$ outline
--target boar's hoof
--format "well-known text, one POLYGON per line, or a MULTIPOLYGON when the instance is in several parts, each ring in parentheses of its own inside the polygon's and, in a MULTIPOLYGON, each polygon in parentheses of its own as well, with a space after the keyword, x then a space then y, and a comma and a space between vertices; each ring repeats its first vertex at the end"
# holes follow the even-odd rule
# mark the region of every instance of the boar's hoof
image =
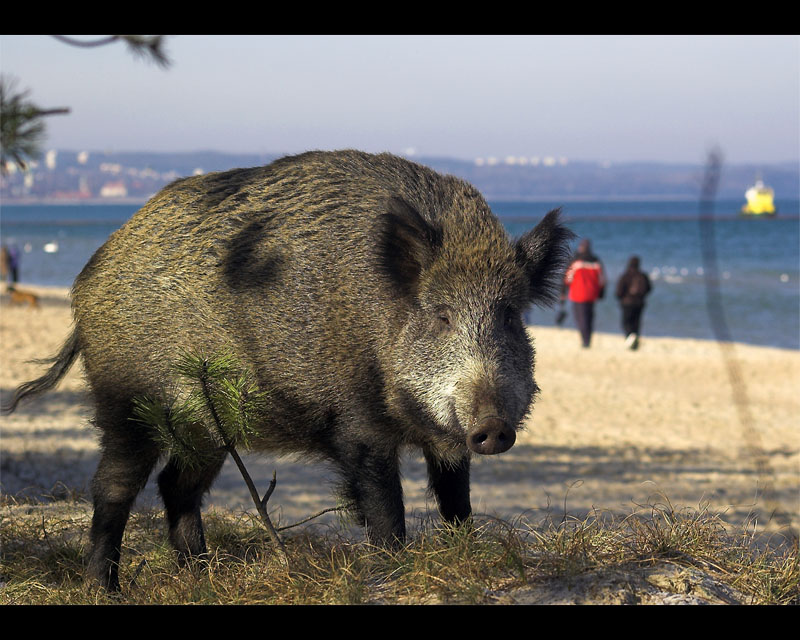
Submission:
POLYGON ((516 438, 515 430, 509 426, 506 422, 497 417, 491 417, 483 420, 479 423, 474 431, 468 435, 467 443, 470 450, 478 454, 489 455, 503 453, 512 447, 516 438))

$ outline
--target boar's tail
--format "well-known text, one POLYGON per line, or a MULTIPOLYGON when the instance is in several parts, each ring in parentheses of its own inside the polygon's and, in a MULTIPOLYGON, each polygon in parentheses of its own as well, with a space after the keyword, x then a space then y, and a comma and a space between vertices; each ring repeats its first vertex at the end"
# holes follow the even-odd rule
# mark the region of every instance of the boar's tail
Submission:
POLYGON ((53 363, 49 370, 41 377, 23 384, 18 387, 11 402, 2 406, 2 414, 10 414, 15 410, 20 400, 28 396, 36 396, 49 390, 57 384, 69 370, 81 350, 76 330, 74 330, 57 355, 53 358, 36 361, 39 365, 53 363))

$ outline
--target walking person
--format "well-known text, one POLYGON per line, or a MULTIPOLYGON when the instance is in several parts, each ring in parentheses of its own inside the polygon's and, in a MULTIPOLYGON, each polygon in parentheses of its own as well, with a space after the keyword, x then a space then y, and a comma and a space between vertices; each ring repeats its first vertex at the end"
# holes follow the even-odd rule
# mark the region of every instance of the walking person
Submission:
POLYGON ((630 257, 625 271, 617 282, 615 294, 621 305, 622 317, 622 328, 625 335, 625 344, 629 349, 634 350, 638 348, 642 312, 645 305, 645 297, 650 293, 652 286, 649 277, 640 270, 640 258, 634 255, 630 257))
POLYGON ((589 239, 583 239, 580 243, 576 254, 566 271, 563 285, 568 289, 568 296, 572 304, 575 321, 580 333, 583 347, 587 349, 590 345, 594 322, 594 305, 597 300, 603 298, 606 284, 605 272, 601 260, 591 252, 591 244, 589 239))
POLYGON ((0 270, 4 281, 7 277, 9 281, 9 286, 13 287, 19 278, 19 250, 15 244, 9 245, 3 245, 0 256, 0 270))

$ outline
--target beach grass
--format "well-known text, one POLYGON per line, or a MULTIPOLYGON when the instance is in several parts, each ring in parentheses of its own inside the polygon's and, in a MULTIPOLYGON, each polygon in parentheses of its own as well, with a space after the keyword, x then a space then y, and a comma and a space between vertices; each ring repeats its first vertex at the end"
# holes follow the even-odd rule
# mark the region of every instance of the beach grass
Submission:
POLYGON ((643 507, 624 517, 595 512, 585 518, 547 517, 535 524, 520 518, 512 522, 477 515, 472 527, 448 527, 429 517, 412 526, 407 544, 390 550, 370 546, 344 526, 298 527, 282 534, 289 560, 288 569, 281 564, 268 535, 254 514, 213 508, 205 514, 209 557, 186 565, 180 564, 169 546, 162 512, 149 507, 133 512, 125 534, 120 571, 121 592, 112 597, 84 583, 83 565, 87 554, 91 507, 85 499, 74 496, 59 502, 18 502, 6 496, 0 508, 0 604, 56 605, 71 604, 497 604, 532 603, 650 604, 655 603, 800 604, 800 571, 797 544, 758 545, 746 526, 735 533, 714 514, 703 510, 674 510, 667 500, 643 507))

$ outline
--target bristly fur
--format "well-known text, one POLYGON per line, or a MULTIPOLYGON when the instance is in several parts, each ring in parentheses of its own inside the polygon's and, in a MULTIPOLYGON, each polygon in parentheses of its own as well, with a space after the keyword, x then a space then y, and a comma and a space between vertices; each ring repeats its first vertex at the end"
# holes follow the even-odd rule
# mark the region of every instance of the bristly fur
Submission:
MULTIPOLYGON (((250 372, 265 395, 262 421, 247 439, 252 449, 333 462, 370 540, 389 545, 406 534, 398 451, 407 445, 420 447, 427 461, 431 489, 443 517, 452 522, 469 519, 469 461, 472 454, 499 454, 511 446, 536 394, 533 348, 521 318, 528 304, 553 301, 571 233, 560 224, 558 211, 550 212, 534 229, 514 243, 479 192, 470 184, 392 155, 343 151, 311 152, 278 160, 270 165, 183 178, 165 187, 97 250, 77 278, 72 292, 75 330, 45 375, 20 387, 12 403, 54 387, 80 352, 95 404, 95 423, 101 434, 101 456, 92 484, 94 511, 88 574, 110 590, 118 587, 119 548, 130 507, 164 452, 145 423, 133 419, 137 398, 156 398, 181 385, 173 364, 187 352, 229 353, 250 372)), ((200 506, 225 460, 224 450, 212 449, 199 467, 188 467, 172 456, 159 475, 158 488, 165 503, 171 543, 183 557, 205 553, 200 506)))

